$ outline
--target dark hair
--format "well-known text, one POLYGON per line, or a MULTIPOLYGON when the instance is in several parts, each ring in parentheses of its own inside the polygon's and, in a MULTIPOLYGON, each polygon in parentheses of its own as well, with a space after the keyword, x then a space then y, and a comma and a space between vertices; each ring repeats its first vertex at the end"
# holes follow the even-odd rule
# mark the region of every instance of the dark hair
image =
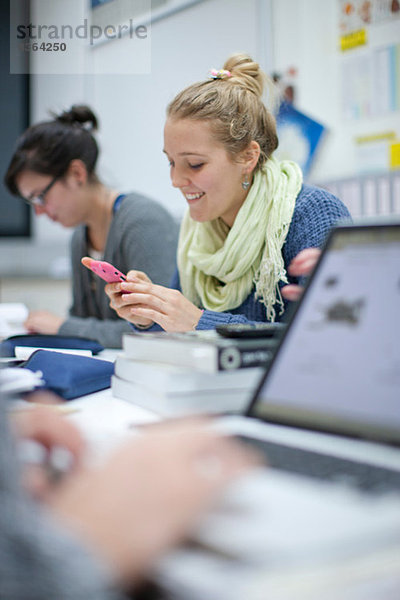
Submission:
POLYGON ((73 105, 70 110, 63 112, 59 115, 55 115, 53 120, 39 123, 30 127, 18 138, 15 149, 4 178, 5 185, 14 196, 19 194, 16 180, 19 174, 27 170, 56 177, 63 177, 73 159, 80 159, 85 164, 90 180, 96 180, 95 167, 98 155, 98 145, 91 132, 96 130, 98 126, 97 118, 89 107, 84 105, 73 105))

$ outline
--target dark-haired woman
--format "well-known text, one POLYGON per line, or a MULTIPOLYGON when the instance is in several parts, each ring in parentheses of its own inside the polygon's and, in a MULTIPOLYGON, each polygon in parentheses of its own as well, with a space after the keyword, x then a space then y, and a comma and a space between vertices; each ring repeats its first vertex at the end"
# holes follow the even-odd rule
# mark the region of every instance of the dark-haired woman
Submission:
POLYGON ((133 267, 150 274, 151 279, 164 286, 169 283, 176 262, 177 224, 170 214, 158 202, 134 193, 124 194, 109 188, 100 181, 95 170, 98 153, 98 147, 92 132, 97 129, 97 119, 88 106, 75 106, 50 121, 42 122, 27 129, 19 139, 5 177, 5 183, 12 194, 20 196, 33 206, 36 215, 46 214, 50 219, 68 227, 75 227, 71 242, 73 300, 69 316, 65 319, 47 311, 32 311, 26 322, 27 329, 32 332, 84 336, 97 340, 106 347, 120 347, 123 333, 131 331, 131 327, 109 307, 109 301, 104 291, 104 282, 81 265, 82 255, 111 262, 124 273, 133 267))

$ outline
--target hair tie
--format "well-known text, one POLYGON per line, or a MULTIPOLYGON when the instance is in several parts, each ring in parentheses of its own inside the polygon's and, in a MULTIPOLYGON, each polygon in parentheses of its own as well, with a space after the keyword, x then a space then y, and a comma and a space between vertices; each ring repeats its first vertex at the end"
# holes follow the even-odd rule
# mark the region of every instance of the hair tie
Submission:
POLYGON ((230 71, 223 69, 218 70, 216 69, 211 69, 209 73, 209 77, 213 79, 225 79, 231 77, 232 75, 230 71))

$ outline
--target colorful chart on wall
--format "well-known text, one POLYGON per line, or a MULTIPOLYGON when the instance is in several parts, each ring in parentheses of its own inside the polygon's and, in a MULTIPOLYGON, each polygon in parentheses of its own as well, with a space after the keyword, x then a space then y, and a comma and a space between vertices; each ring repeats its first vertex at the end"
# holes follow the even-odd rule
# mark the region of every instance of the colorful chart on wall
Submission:
POLYGON ((388 22, 400 17, 400 0, 338 0, 340 10, 339 29, 340 35, 364 29, 367 26, 388 22))

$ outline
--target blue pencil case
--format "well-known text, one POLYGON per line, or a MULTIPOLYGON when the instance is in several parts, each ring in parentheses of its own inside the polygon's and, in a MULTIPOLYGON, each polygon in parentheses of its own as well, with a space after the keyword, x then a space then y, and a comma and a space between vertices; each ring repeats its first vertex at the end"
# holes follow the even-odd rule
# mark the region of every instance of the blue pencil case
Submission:
POLYGON ((112 362, 90 357, 44 350, 38 350, 33 353, 22 367, 30 370, 34 372, 39 371, 42 373, 42 378, 45 382, 41 389, 48 389, 53 391, 66 400, 69 400, 107 388, 111 386, 111 377, 114 372, 114 365, 112 362))
POLYGON ((86 338, 65 336, 56 334, 52 335, 48 334, 25 334, 21 335, 10 336, 0 343, 0 357, 15 357, 15 346, 25 346, 41 348, 62 348, 69 349, 90 350, 95 355, 105 348, 96 341, 86 338))

